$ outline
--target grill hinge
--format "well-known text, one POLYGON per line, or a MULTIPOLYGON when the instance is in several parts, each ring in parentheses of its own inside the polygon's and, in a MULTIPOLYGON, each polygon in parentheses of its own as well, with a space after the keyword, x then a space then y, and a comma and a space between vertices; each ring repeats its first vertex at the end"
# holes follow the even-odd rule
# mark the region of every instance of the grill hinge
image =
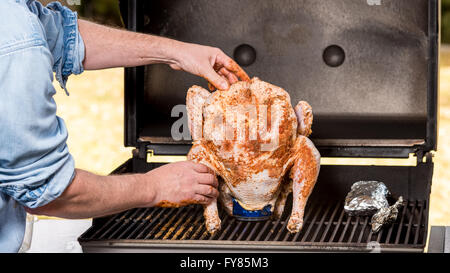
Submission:
POLYGON ((139 141, 138 140, 137 147, 138 152, 137 154, 139 159, 144 159, 144 161, 147 157, 147 147, 150 143, 149 142, 139 141))
POLYGON ((423 150, 419 150, 416 152, 417 164, 418 165, 420 164, 433 163, 433 161, 434 153, 429 151, 427 152, 421 151, 423 150))

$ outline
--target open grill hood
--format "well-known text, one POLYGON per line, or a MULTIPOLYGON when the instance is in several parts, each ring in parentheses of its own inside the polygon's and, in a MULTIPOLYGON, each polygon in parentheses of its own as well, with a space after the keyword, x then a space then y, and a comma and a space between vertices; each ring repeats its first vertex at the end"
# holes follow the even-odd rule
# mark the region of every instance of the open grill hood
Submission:
MULTIPOLYGON (((131 30, 159 35, 184 41, 220 47, 226 53, 239 61, 238 47, 245 44, 251 46, 257 53, 253 63, 244 69, 251 75, 285 88, 290 94, 293 105, 300 100, 308 101, 313 106, 314 118, 312 138, 323 156, 380 157, 405 157, 419 150, 425 152, 436 149, 438 45, 438 0, 383 0, 380 5, 371 5, 365 0, 288 0, 272 1, 266 0, 224 1, 199 0, 195 1, 121 1, 125 24, 131 30), (335 68, 327 64, 326 49, 336 44, 343 55, 333 52, 329 58, 345 56, 345 61, 335 68)), ((126 82, 125 145, 136 147, 143 143, 179 145, 177 154, 185 154, 189 148, 189 140, 174 141, 171 136, 172 125, 180 117, 171 117, 171 111, 175 105, 185 104, 185 95, 188 88, 195 84, 206 87, 206 81, 195 76, 172 70, 167 65, 151 65, 126 70, 126 82)))

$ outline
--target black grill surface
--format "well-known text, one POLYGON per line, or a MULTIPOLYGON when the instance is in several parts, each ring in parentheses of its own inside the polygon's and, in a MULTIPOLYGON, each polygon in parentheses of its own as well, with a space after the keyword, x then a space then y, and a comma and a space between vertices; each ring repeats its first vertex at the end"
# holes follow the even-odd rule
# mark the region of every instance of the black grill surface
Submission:
POLYGON ((180 208, 142 208, 129 210, 106 218, 97 222, 79 238, 80 243, 91 242, 119 243, 123 242, 132 243, 159 243, 174 242, 182 245, 192 243, 206 243, 210 247, 222 244, 245 245, 269 247, 273 245, 282 245, 307 249, 311 248, 320 250, 333 249, 366 250, 370 247, 379 246, 384 250, 395 249, 423 250, 425 244, 427 205, 426 201, 409 201, 400 209, 397 221, 393 224, 383 228, 377 235, 371 232, 370 217, 353 217, 347 216, 343 209, 342 201, 317 202, 307 205, 302 232, 291 234, 286 229, 289 214, 287 210, 279 220, 271 220, 263 222, 245 222, 239 221, 221 211, 222 227, 221 231, 212 236, 205 230, 203 212, 203 207, 196 205, 180 208))

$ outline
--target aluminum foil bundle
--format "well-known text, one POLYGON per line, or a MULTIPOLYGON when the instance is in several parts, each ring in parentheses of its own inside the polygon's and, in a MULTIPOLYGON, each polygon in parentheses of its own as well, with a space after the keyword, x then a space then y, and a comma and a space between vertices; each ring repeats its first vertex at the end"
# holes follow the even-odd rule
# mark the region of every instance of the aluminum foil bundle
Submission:
POLYGON ((380 209, 377 213, 373 215, 371 220, 372 224, 372 231, 375 233, 379 232, 381 228, 383 225, 393 223, 397 218, 398 214, 398 210, 403 204, 403 198, 404 197, 400 196, 397 202, 393 205, 389 207, 385 207, 380 209))
POLYGON ((386 208, 390 206, 389 205, 387 198, 390 194, 389 190, 387 188, 384 183, 376 181, 360 181, 353 184, 350 191, 346 197, 345 202, 344 209, 346 213, 352 216, 363 216, 372 215, 382 208, 386 208))

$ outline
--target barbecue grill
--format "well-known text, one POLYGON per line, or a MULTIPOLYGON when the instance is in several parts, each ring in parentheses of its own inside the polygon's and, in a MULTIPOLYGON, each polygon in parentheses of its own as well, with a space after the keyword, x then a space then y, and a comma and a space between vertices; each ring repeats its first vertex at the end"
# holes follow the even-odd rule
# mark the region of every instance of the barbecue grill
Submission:
MULTIPOLYGON (((194 205, 181 208, 138 208, 93 220, 93 225, 78 239, 85 252, 137 251, 142 252, 249 251, 360 251, 423 252, 427 241, 430 191, 433 171, 433 153, 436 149, 437 123, 439 22, 439 0, 382 0, 378 1, 356 0, 245 0, 148 1, 130 0, 120 2, 121 14, 128 30, 159 35, 189 42, 218 46, 244 67, 248 74, 285 88, 290 94, 293 102, 304 100, 311 104, 315 113, 312 138, 323 158, 319 179, 307 205, 302 232, 291 235, 286 228, 290 210, 289 205, 280 219, 257 222, 239 221, 220 210, 223 229, 212 236, 205 231, 202 206, 194 205), (395 197, 402 196, 406 200, 395 223, 385 227, 378 233, 371 232, 370 217, 348 216, 343 209, 345 197, 353 183, 362 180, 382 180, 395 197), (358 159, 396 158, 403 163, 394 166, 362 164, 358 159)), ((169 162, 184 159, 191 146, 189 138, 174 139, 171 133, 173 125, 186 118, 186 112, 172 113, 175 106, 185 104, 186 89, 195 84, 205 86, 207 82, 186 73, 175 71, 164 65, 150 65, 125 69, 125 146, 136 147, 131 159, 115 170, 114 174, 145 172, 169 162)), ((445 236, 440 236, 434 236, 441 244, 445 236)))

